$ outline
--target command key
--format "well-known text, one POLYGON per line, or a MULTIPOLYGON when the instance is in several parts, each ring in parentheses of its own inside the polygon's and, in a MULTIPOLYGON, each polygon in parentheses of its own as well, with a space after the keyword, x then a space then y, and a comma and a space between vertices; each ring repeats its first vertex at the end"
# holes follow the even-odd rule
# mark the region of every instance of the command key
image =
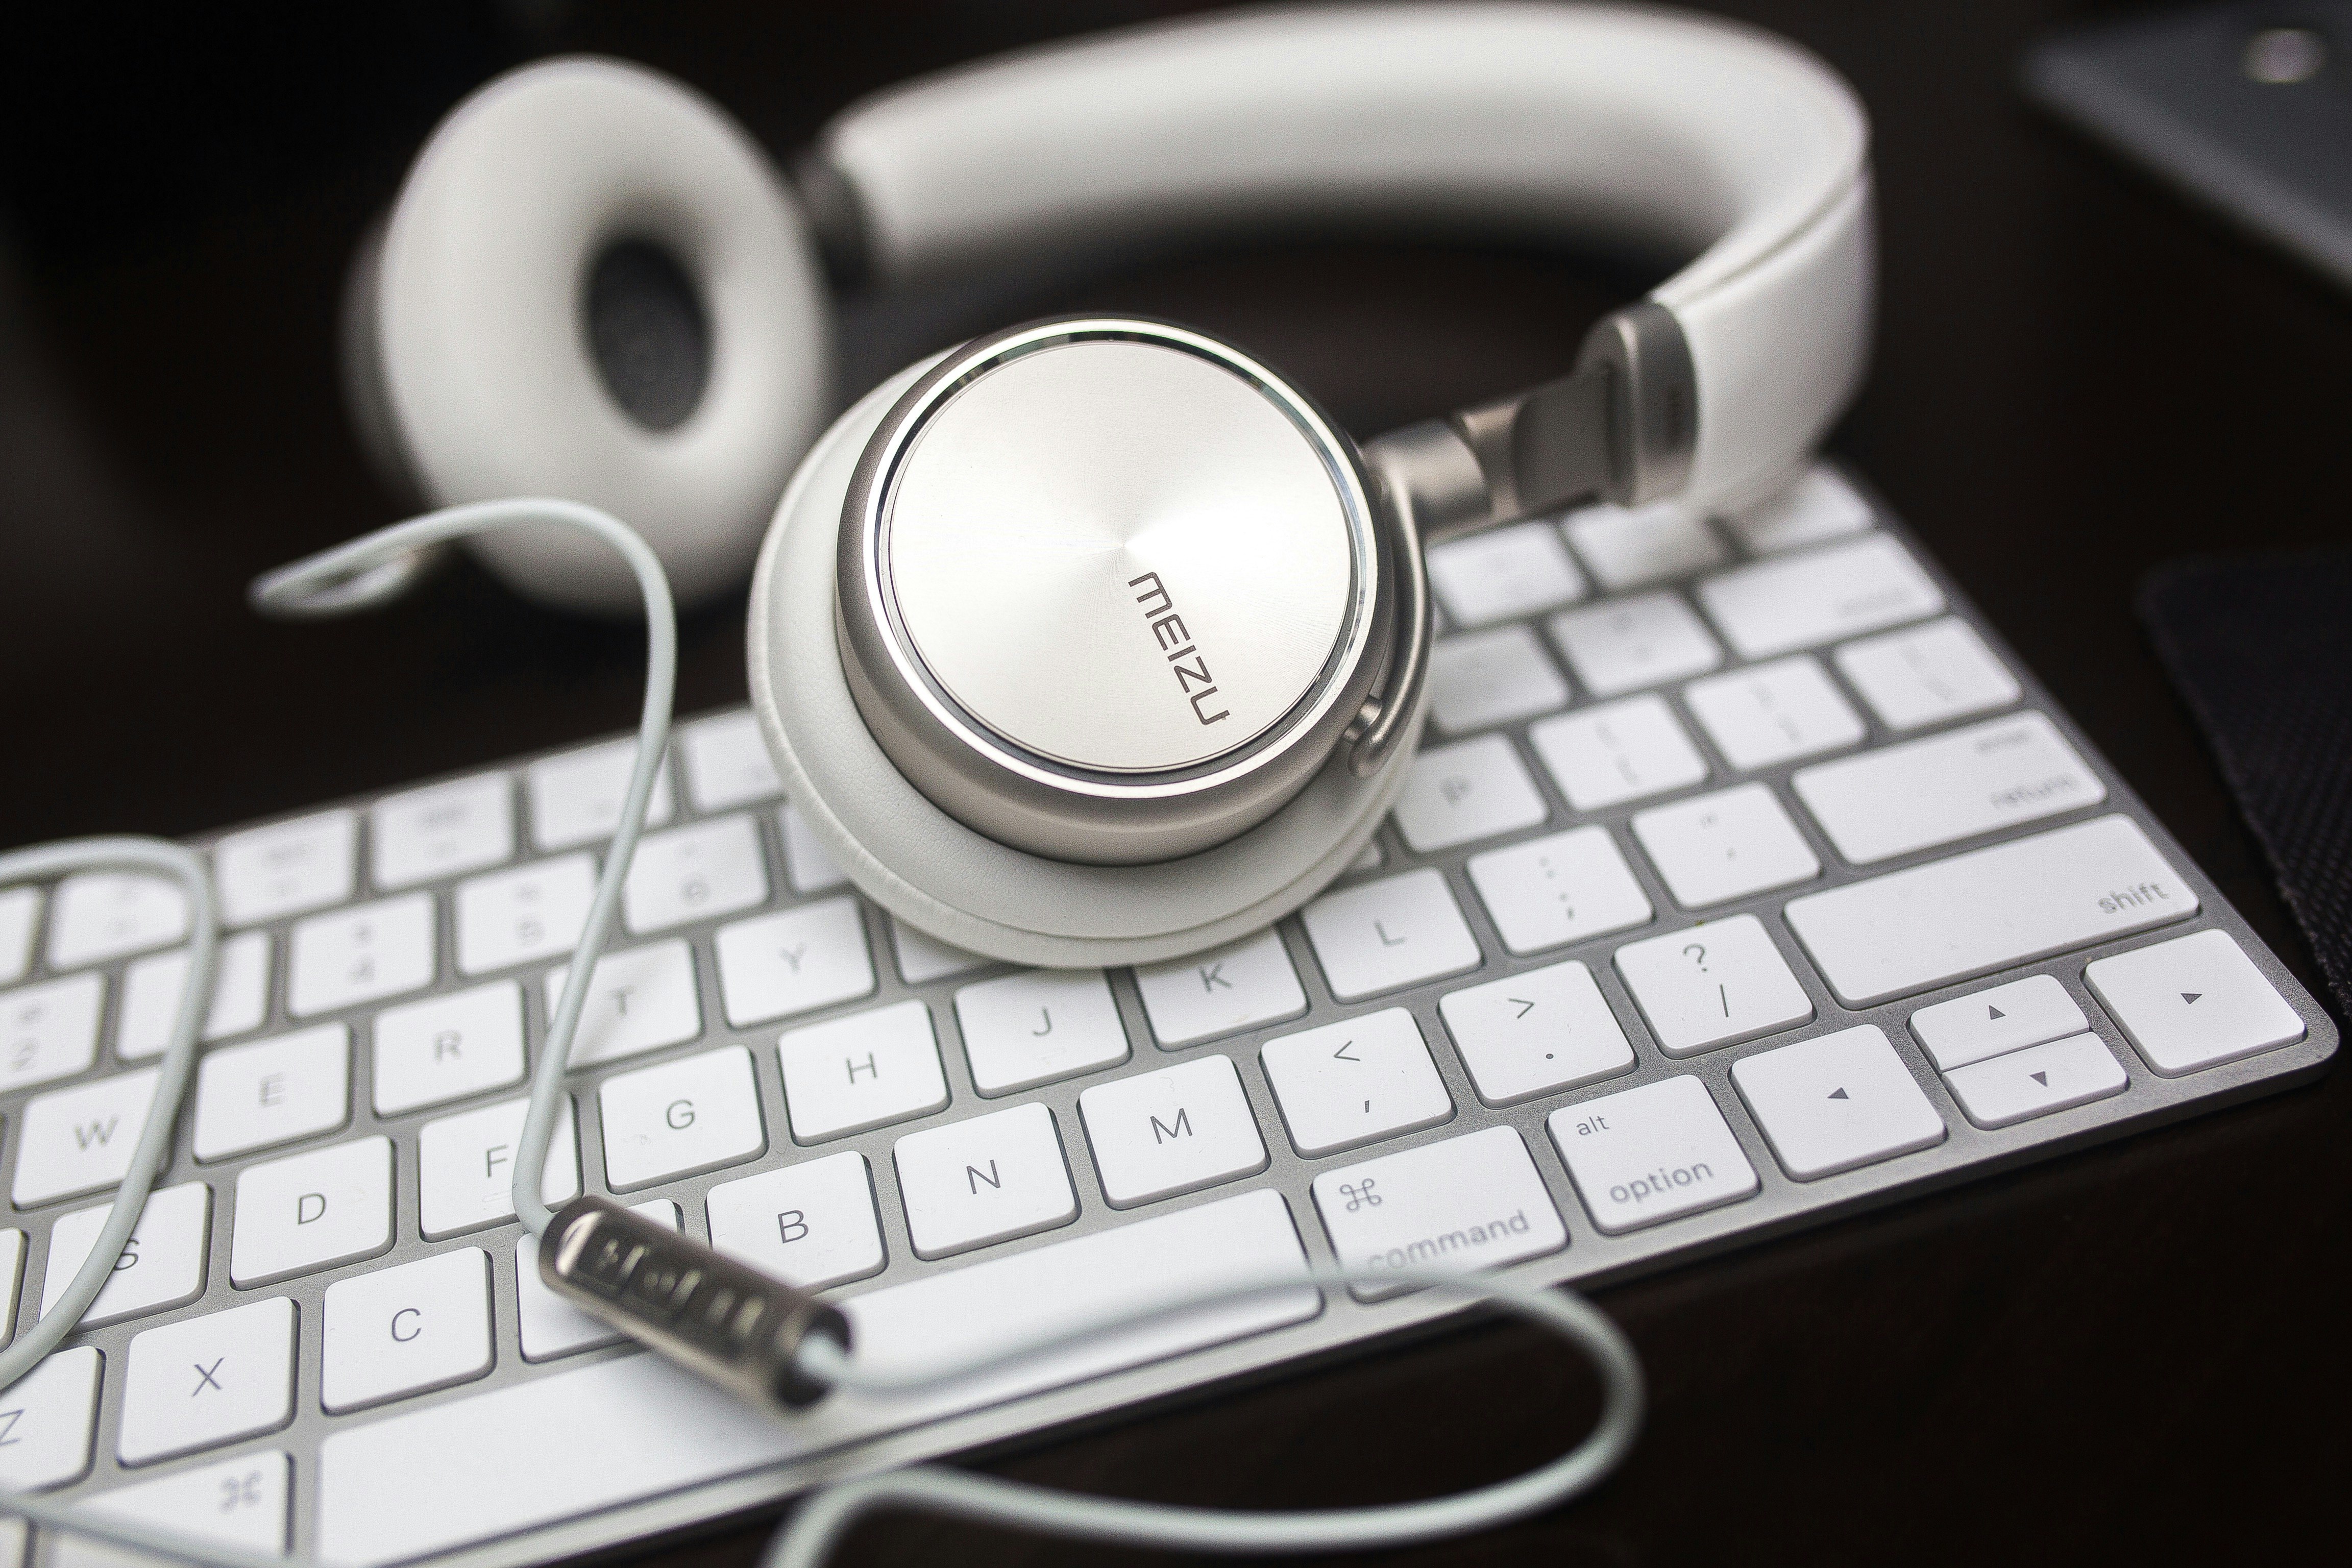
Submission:
MULTIPOLYGON (((1555 1251, 1568 1245, 1565 1226, 1518 1133, 1509 1127, 1496 1127, 1323 1173, 1312 1184, 1315 1201, 1340 1263, 1356 1268, 1467 1271, 1493 1268, 1555 1251)), ((1412 1286, 1353 1286, 1359 1300, 1378 1300, 1412 1286)))

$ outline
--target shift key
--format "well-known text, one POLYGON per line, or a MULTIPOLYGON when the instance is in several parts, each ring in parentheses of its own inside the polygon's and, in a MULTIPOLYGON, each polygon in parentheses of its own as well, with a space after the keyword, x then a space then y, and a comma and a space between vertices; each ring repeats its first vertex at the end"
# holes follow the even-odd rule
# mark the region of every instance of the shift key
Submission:
POLYGON ((1843 1003, 1859 1007, 2186 918, 2200 909, 2199 898, 2130 817, 2108 816, 1790 900, 1784 911, 1788 923, 1843 1003))

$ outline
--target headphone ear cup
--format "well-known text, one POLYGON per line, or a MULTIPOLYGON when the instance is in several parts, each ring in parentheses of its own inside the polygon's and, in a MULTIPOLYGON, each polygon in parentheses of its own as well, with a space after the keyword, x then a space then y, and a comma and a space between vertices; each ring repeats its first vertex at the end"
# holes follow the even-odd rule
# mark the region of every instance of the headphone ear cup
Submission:
POLYGON ((378 286, 382 244, 389 215, 380 215, 367 228, 351 262, 340 303, 338 325, 339 367, 347 412, 367 460, 378 478, 408 503, 418 501, 414 468, 401 445, 383 384, 380 344, 376 334, 378 286))
MULTIPOLYGON (((718 107, 670 79, 623 62, 575 57, 528 67, 491 82, 449 113, 419 154, 390 214, 362 245, 347 288, 341 334, 346 395, 369 457, 427 505, 541 494, 595 504, 632 523, 656 550, 682 606, 721 594, 748 575, 762 527, 832 401, 833 363, 829 309, 815 246, 797 199, 744 132, 718 107)), ((525 595, 571 609, 631 615, 639 598, 626 568, 591 541, 525 529, 486 535, 467 547, 525 595)))

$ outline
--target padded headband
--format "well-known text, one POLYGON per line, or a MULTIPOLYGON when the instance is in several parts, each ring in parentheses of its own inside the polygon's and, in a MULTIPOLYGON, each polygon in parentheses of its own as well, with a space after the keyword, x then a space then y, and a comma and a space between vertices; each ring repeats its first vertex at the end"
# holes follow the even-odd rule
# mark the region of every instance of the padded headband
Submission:
POLYGON ((1853 393, 1868 350, 1873 277, 1866 120, 1851 92, 1826 66, 1784 42, 1719 22, 1657 11, 1528 4, 1387 5, 1264 13, 1150 28, 1024 54, 914 82, 852 107, 825 130, 817 152, 852 197, 864 261, 881 282, 902 282, 1034 255, 1308 218, 1402 220, 1437 228, 1503 225, 1578 240, 1633 241, 1696 257, 1652 294, 1682 325, 1698 388, 1697 452, 1682 498, 1695 506, 1735 502, 1779 479, 1815 445, 1853 393))

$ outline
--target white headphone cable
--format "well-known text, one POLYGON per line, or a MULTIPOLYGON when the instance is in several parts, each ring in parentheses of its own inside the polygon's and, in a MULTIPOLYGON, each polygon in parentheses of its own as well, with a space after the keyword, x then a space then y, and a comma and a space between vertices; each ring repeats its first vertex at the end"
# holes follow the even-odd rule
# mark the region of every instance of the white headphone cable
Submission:
MULTIPOLYGON (((1612 1322, 1575 1293, 1430 1271, 1328 1268, 1221 1286, 962 1363, 887 1375, 866 1371, 835 1340, 811 1335, 796 1350, 797 1368, 825 1388, 885 1398, 979 1378, 1209 1309, 1316 1287, 1401 1283, 1479 1297, 1569 1340, 1591 1357, 1603 1384, 1602 1412, 1591 1433, 1564 1455, 1511 1479, 1447 1497, 1374 1508, 1268 1512, 1195 1509, 1083 1497, 927 1465, 823 1487, 807 1497, 772 1540, 762 1568, 814 1568, 856 1518, 891 1504, 1077 1538, 1205 1552, 1297 1552, 1411 1543, 1474 1531, 1542 1511, 1595 1486, 1628 1451, 1640 1424, 1644 1388, 1634 1351, 1612 1322)), ((594 897, 535 1069, 511 1188, 516 1215, 536 1237, 553 1219, 537 1187, 562 1107, 564 1072, 594 965, 608 941, 669 734, 676 668, 676 617, 667 580, 649 546, 628 526, 595 508, 551 499, 517 499, 446 508, 376 531, 263 576, 250 592, 257 610, 288 619, 337 615, 385 603, 414 583, 416 552, 449 540, 520 525, 581 529, 618 549, 637 579, 646 609, 647 670, 635 759, 594 897)), ((202 858, 172 842, 127 837, 74 840, 0 856, 0 885, 110 866, 156 869, 186 887, 191 910, 190 966, 152 1101, 108 1221, 64 1295, 0 1355, 0 1390, 29 1373, 70 1333, 119 1259, 170 1152, 216 968, 219 912, 202 858)), ((56 1527, 213 1568, 314 1568, 308 1559, 226 1545, 38 1493, 0 1492, 0 1509, 56 1527)))

